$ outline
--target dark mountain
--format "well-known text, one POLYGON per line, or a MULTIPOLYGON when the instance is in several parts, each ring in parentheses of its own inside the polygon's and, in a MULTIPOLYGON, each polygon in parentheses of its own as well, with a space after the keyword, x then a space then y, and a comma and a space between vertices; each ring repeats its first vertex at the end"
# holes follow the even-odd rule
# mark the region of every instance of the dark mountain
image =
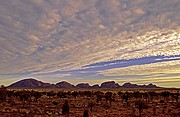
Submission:
POLYGON ((151 83, 147 85, 145 85, 145 88, 159 88, 159 87, 151 83))
POLYGON ((96 89, 100 88, 101 87, 97 84, 96 84, 92 86, 91 87, 91 88, 96 89))
POLYGON ((56 87, 54 85, 49 83, 45 83, 41 81, 39 81, 35 79, 29 78, 31 79, 25 79, 18 81, 14 83, 7 87, 12 88, 41 88, 52 87, 56 87))
POLYGON ((61 81, 63 82, 56 83, 55 86, 59 88, 74 88, 75 86, 65 81, 61 81))
POLYGON ((124 83, 122 86, 122 88, 138 88, 140 87, 136 84, 132 84, 128 82, 129 83, 124 83))
POLYGON ((90 86, 88 83, 80 83, 75 86, 65 81, 60 82, 55 84, 45 83, 41 81, 39 81, 35 79, 29 78, 31 79, 24 79, 16 82, 8 86, 8 88, 67 88, 65 89, 72 88, 81 88, 90 89, 107 88, 160 88, 155 85, 151 83, 152 84, 144 85, 140 85, 128 83, 126 83, 121 86, 117 83, 113 82, 115 81, 110 81, 104 82, 99 86, 98 84, 90 86))
POLYGON ((160 88, 155 85, 151 83, 147 85, 142 85, 132 84, 128 82, 129 83, 124 83, 122 86, 122 88, 160 88))
POLYGON ((76 87, 79 88, 91 88, 91 86, 87 83, 79 83, 81 84, 77 84, 76 87))
POLYGON ((119 84, 114 82, 115 81, 107 81, 109 82, 104 82, 101 84, 101 88, 119 88, 121 86, 119 84))

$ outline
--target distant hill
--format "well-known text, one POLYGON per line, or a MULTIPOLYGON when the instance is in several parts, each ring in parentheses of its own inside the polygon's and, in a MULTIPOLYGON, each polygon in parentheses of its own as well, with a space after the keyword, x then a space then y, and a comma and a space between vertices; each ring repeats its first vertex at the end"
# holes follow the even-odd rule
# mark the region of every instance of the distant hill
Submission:
POLYGON ((92 86, 91 87, 91 88, 96 89, 100 88, 101 87, 97 84, 96 84, 92 86))
POLYGON ((16 82, 8 86, 10 88, 41 88, 52 87, 56 87, 54 85, 49 83, 45 83, 41 81, 39 81, 35 79, 29 78, 31 79, 24 79, 16 82))
POLYGON ((77 84, 76 87, 79 88, 91 88, 91 86, 87 83, 79 83, 81 84, 77 84))
POLYGON ((101 88, 119 88, 121 86, 119 84, 114 82, 115 81, 107 81, 109 82, 104 82, 101 84, 101 88))
POLYGON ((129 83, 124 83, 122 86, 122 88, 159 88, 159 87, 151 83, 147 85, 142 85, 132 84, 128 82, 129 83))
POLYGON ((65 81, 61 81, 63 82, 56 83, 55 86, 58 88, 74 88, 75 86, 65 81))
POLYGON ((135 84, 128 83, 124 83, 122 86, 122 88, 139 88, 139 85, 135 84))
POLYGON ((72 88, 81 88, 90 89, 107 88, 159 88, 159 87, 153 84, 144 85, 140 85, 128 83, 124 83, 121 87, 118 83, 115 83, 115 81, 111 81, 103 82, 100 86, 97 84, 92 86, 87 83, 80 83, 75 86, 65 81, 59 82, 55 84, 45 83, 41 81, 39 81, 35 79, 29 78, 31 79, 24 79, 16 82, 8 86, 8 88, 67 88, 65 89, 72 88))

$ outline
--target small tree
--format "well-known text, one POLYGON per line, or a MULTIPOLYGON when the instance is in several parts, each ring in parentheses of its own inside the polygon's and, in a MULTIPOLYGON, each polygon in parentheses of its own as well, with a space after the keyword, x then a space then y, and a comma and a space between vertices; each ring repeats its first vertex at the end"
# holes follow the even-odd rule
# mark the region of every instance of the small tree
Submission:
POLYGON ((84 110, 83 117, 89 117, 89 115, 88 110, 84 110))
POLYGON ((140 100, 135 102, 135 106, 138 108, 139 112, 139 117, 143 117, 142 116, 143 109, 147 109, 148 107, 148 106, 144 101, 140 100))
POLYGON ((128 105, 129 95, 129 93, 127 92, 123 94, 122 99, 125 100, 126 104, 127 105, 128 105))
POLYGON ((0 92, 0 101, 6 101, 7 94, 8 92, 6 88, 2 86, 1 85, 0 92))
POLYGON ((136 100, 139 98, 142 98, 142 96, 140 92, 139 91, 135 91, 133 94, 133 97, 137 99, 136 100))
POLYGON ((76 91, 74 91, 70 94, 75 98, 78 96, 78 92, 76 91))
POLYGON ((172 94, 170 92, 166 91, 162 92, 161 91, 161 95, 165 98, 163 99, 167 101, 167 98, 172 94))
POLYGON ((7 88, 3 85, 2 84, 0 88, 2 89, 7 88))
POLYGON ((66 99, 62 107, 62 115, 66 115, 66 117, 70 116, 69 115, 69 105, 67 100, 66 99))
POLYGON ((118 96, 121 97, 123 93, 120 91, 118 91, 118 96))
POLYGON ((96 91, 98 92, 94 92, 94 96, 95 94, 97 98, 96 97, 96 101, 98 104, 100 100, 101 102, 104 95, 104 93, 100 91, 96 91))
POLYGON ((50 97, 53 97, 57 95, 54 91, 49 91, 51 92, 47 92, 47 96, 49 97, 50 100, 50 97))
POLYGON ((112 97, 112 92, 106 92, 105 94, 106 104, 108 101, 108 99, 111 105, 112 97))

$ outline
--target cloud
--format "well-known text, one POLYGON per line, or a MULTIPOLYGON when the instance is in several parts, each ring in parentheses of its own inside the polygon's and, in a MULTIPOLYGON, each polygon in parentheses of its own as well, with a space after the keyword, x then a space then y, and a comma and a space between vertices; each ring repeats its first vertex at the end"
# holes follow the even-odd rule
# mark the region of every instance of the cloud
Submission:
POLYGON ((102 71, 102 75, 103 74, 106 76, 115 76, 132 75, 149 75, 149 73, 152 77, 154 73, 155 75, 160 74, 160 75, 164 73, 165 74, 171 74, 178 73, 180 72, 179 69, 180 61, 178 60, 173 61, 164 62, 154 63, 141 65, 129 66, 131 67, 118 68, 102 71))
POLYGON ((160 60, 175 60, 180 59, 180 57, 175 57, 177 56, 173 57, 168 57, 160 59, 155 59, 159 61, 160 60))
POLYGON ((1 57, 0 66, 0 74, 10 74, 25 73, 34 74, 49 73, 57 71, 65 71, 78 70, 87 65, 100 62, 119 60, 124 60, 155 56, 172 56, 179 55, 180 51, 180 41, 179 14, 177 14, 179 7, 178 8, 179 1, 175 0, 170 1, 164 1, 160 0, 154 1, 149 0, 145 1, 141 0, 134 1, 114 0, 93 0, 89 1, 85 0, 53 0, 45 1, 41 0, 25 1, 17 0, 11 1, 7 0, 1 2, 0 7, 0 59, 1 57))

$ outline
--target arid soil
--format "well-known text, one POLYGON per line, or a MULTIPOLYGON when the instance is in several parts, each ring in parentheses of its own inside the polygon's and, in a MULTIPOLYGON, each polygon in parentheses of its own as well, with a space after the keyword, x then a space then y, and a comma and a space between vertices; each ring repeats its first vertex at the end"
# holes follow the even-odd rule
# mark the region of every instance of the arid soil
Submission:
POLYGON ((179 94, 180 94, 178 90, 171 91, 167 90, 158 91, 156 90, 136 90, 130 91, 131 90, 122 91, 124 90, 118 91, 119 90, 105 91, 98 90, 74 91, 70 90, 62 91, 52 91, 54 90, 48 91, 41 91, 35 90, 37 91, 27 90, 15 90, 1 89, 0 93, 0 117, 67 117, 65 116, 74 117, 83 117, 84 110, 88 113, 89 117, 144 117, 180 117, 180 111, 179 94), (69 112, 62 116, 62 111, 65 100, 67 100, 69 108, 69 112))

